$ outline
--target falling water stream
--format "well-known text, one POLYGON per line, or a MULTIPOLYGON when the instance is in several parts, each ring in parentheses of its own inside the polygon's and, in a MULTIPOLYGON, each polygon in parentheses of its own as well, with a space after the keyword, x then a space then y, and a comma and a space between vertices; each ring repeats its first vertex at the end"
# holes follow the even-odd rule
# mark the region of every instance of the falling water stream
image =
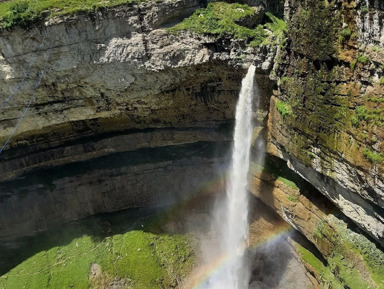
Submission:
POLYGON ((206 288, 213 289, 243 289, 248 288, 249 273, 244 256, 248 238, 248 193, 247 189, 248 183, 247 178, 249 167, 251 142, 252 136, 252 104, 255 68, 252 64, 246 76, 243 80, 238 102, 236 108, 236 120, 233 143, 231 165, 226 188, 226 198, 224 204, 224 218, 221 222, 219 237, 221 255, 225 256, 226 261, 221 269, 208 280, 206 288))

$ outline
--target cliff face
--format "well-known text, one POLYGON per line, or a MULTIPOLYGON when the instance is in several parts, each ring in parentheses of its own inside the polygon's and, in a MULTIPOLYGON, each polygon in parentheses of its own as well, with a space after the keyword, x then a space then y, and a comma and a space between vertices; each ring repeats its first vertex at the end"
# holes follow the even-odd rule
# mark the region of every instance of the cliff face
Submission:
MULTIPOLYGON (((304 248, 298 246, 308 270, 321 284, 337 288, 341 283, 353 288, 354 284, 367 288, 380 288, 384 256, 365 235, 384 246, 384 156, 383 105, 384 19, 383 4, 378 1, 346 1, 286 0, 284 7, 280 1, 255 1, 260 5, 279 14, 283 9, 288 27, 285 37, 279 44, 274 39, 258 48, 250 47, 248 41, 182 31, 176 34, 166 29, 189 15, 205 3, 186 1, 153 2, 102 9, 96 12, 54 18, 29 30, 18 28, 0 32, 0 76, 1 80, 0 139, 2 145, 13 135, 0 158, 0 240, 6 240, 57 224, 99 213, 182 200, 203 192, 215 192, 211 181, 223 177, 218 167, 225 168, 231 132, 231 124, 245 64, 254 63, 258 67, 257 81, 261 98, 261 112, 255 113, 255 119, 261 122, 269 110, 265 125, 268 157, 264 168, 258 165, 252 166, 250 191, 273 209, 288 223, 314 244, 321 255, 327 259, 328 267, 311 262, 304 248), (359 280, 346 280, 351 273, 359 275, 359 280), (18 127, 24 111, 26 115, 18 127), (364 231, 354 228, 353 223, 364 231)), ((255 138, 260 132, 259 126, 255 131, 255 138)))
MULTIPOLYGON (((0 219, 1 237, 6 239, 44 229, 53 224, 67 221, 98 213, 152 204, 157 204, 187 197, 201 190, 208 181, 218 177, 217 166, 225 164, 225 148, 214 155, 215 147, 228 148, 231 123, 244 69, 242 65, 256 59, 261 74, 257 77, 263 80, 263 69, 269 70, 274 51, 256 56, 255 49, 247 48, 245 41, 209 37, 188 32, 172 33, 163 28, 181 21, 200 6, 200 1, 166 1, 159 3, 149 2, 102 9, 95 12, 55 18, 26 30, 18 27, 0 32, 0 76, 1 80, 0 139, 2 145, 12 136, 0 157, 0 219)), ((270 89, 267 83, 265 90, 269 93, 270 89)))
POLYGON ((223 63, 207 64, 215 55, 206 46, 209 38, 195 38, 191 35, 176 36, 156 27, 167 23, 198 7, 198 3, 180 2, 174 3, 165 3, 157 5, 125 6, 100 12, 93 15, 81 15, 68 19, 55 19, 42 28, 29 31, 19 29, 2 33, 1 42, 3 49, 2 77, 5 83, 2 87, 2 95, 13 97, 1 111, 2 117, 1 137, 3 144, 16 125, 21 110, 27 105, 40 72, 44 70, 44 77, 37 91, 31 108, 25 121, 21 123, 6 150, 15 152, 2 155, 2 180, 6 180, 35 167, 67 163, 67 159, 80 160, 105 154, 114 149, 100 143, 100 149, 87 148, 80 140, 80 145, 71 144, 72 148, 66 152, 52 149, 66 142, 73 142, 83 137, 126 130, 155 128, 198 127, 219 124, 230 117, 235 100, 241 71, 223 67, 223 63), (27 155, 23 165, 17 164, 17 158, 22 150, 27 155), (19 89, 15 89, 24 76, 24 72, 28 74, 19 89), (53 156, 44 155, 41 150, 49 150, 53 156))
POLYGON ((302 1, 286 1, 286 18, 290 26, 285 53, 281 59, 279 75, 279 87, 271 99, 269 126, 270 152, 288 161, 290 167, 307 180, 341 209, 343 213, 383 245, 384 224, 383 215, 384 202, 383 155, 383 98, 382 85, 383 41, 382 6, 378 1, 364 2, 333 1, 328 4, 302 1), (305 24, 312 19, 316 19, 312 25, 305 24))

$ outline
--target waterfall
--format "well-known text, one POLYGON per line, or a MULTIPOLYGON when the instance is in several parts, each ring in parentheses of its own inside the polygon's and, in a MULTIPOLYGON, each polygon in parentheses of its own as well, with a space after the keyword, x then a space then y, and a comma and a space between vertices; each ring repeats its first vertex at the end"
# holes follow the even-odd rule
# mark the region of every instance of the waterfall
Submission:
POLYGON ((248 238, 248 179, 248 175, 252 134, 252 104, 255 68, 252 64, 246 76, 243 80, 238 102, 236 108, 236 120, 233 143, 231 164, 226 187, 226 197, 222 208, 220 224, 217 228, 219 231, 219 243, 221 254, 225 258, 225 262, 221 269, 215 274, 211 276, 206 284, 206 288, 213 289, 243 289, 248 288, 249 272, 244 259, 244 254, 248 238))

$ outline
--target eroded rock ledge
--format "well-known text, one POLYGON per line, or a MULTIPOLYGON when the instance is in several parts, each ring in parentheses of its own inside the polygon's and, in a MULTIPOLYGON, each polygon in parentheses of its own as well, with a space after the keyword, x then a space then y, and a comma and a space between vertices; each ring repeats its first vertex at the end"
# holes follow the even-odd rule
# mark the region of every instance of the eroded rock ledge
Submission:
MULTIPOLYGON (((44 229, 52 225, 98 213, 164 202, 173 195, 186 197, 194 192, 190 184, 202 187, 209 178, 217 178, 216 165, 226 165, 225 153, 192 157, 190 153, 204 152, 204 144, 210 146, 220 142, 224 148, 229 139, 236 100, 246 66, 253 62, 258 66, 259 79, 267 78, 275 52, 266 50, 261 54, 241 40, 200 35, 189 32, 171 33, 165 28, 187 17, 203 3, 196 1, 163 1, 121 6, 90 13, 51 19, 27 30, 15 26, 11 31, 3 30, 0 34, 0 76, 2 83, 0 88, 1 102, 6 101, 0 110, 0 140, 3 145, 11 134, 11 140, 0 157, 0 215, 1 239, 7 239, 44 229), (132 164, 136 158, 144 158, 143 150, 156 159, 157 153, 162 161, 142 164, 132 164), (169 155, 161 156, 168 147, 180 150, 177 161, 169 155), (13 136, 12 133, 31 98, 33 103, 13 136), (43 71, 44 76, 34 95, 33 91, 43 71), (82 168, 81 173, 72 168, 82 168)), ((270 82, 265 82, 261 91, 265 96, 270 95, 270 82)))

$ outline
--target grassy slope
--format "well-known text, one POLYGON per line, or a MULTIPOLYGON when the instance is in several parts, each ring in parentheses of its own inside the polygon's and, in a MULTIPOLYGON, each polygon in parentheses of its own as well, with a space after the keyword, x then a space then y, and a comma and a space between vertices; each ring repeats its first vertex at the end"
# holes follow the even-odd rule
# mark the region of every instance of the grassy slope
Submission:
POLYGON ((246 27, 240 25, 238 21, 246 17, 251 17, 255 13, 253 9, 247 5, 238 3, 230 4, 223 2, 212 2, 208 4, 207 8, 196 10, 194 14, 180 23, 169 29, 175 33, 180 31, 187 30, 202 34, 209 34, 219 36, 232 36, 236 38, 249 40, 252 46, 257 46, 271 43, 283 34, 286 29, 285 22, 277 18, 271 14, 267 12, 267 23, 263 25, 258 25, 253 29, 246 27), (268 29, 272 34, 268 33, 268 29))
POLYGON ((0 278, 0 288, 12 289, 29 288, 89 288, 89 286, 101 288, 112 280, 120 280, 135 288, 166 288, 178 281, 182 280, 191 270, 194 262, 190 236, 177 234, 171 235, 161 233, 157 234, 152 232, 153 226, 147 221, 140 221, 133 224, 123 218, 111 221, 112 225, 108 222, 91 218, 92 221, 82 222, 73 225, 65 226, 53 232, 43 233, 34 238, 25 249, 27 258, 0 278), (102 272, 96 279, 89 279, 90 269, 93 263, 100 265, 102 272), (116 228, 117 225, 124 228, 116 228))
POLYGON ((6 2, 0 3, 0 27, 5 28, 11 27, 14 25, 19 24, 25 26, 34 21, 42 18, 46 15, 59 15, 72 14, 83 11, 90 11, 95 10, 101 7, 106 7, 115 6, 123 4, 136 3, 141 2, 146 0, 12 0, 6 2))

